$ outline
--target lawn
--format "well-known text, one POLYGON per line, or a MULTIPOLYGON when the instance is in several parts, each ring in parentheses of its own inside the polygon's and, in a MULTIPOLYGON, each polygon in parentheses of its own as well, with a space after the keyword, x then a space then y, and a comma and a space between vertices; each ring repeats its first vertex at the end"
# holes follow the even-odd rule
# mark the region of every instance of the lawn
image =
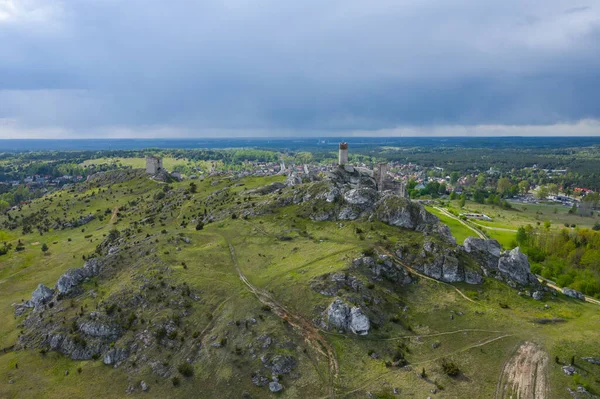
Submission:
POLYGON ((449 227, 458 244, 462 245, 464 241, 467 237, 478 237, 473 231, 457 220, 453 218, 447 216, 432 207, 426 207, 427 211, 428 211, 436 216, 445 224, 449 227))

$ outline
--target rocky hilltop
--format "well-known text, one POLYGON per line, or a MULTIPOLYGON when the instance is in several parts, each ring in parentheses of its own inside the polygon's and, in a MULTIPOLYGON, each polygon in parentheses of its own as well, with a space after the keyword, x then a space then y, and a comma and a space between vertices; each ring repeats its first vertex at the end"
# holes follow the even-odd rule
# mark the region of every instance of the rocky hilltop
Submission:
MULTIPOLYGON (((147 193, 148 176, 135 171, 101 174, 86 181, 87 188, 109 186, 110 195, 118 195, 116 185, 131 183, 140 192, 114 213, 110 231, 96 219, 88 220, 97 232, 92 253, 84 254, 81 266, 63 270, 57 280, 38 285, 28 299, 14 305, 20 331, 16 350, 55 351, 74 360, 98 360, 133 377, 151 374, 154 381, 171 378, 176 386, 181 375, 188 376, 190 365, 219 366, 230 363, 233 370, 245 370, 237 383, 259 389, 261 394, 285 392, 306 375, 308 366, 326 357, 333 377, 337 367, 326 337, 344 337, 336 343, 387 340, 391 330, 406 338, 422 327, 421 315, 411 314, 411 298, 421 288, 420 282, 434 278, 439 286, 465 281, 480 290, 485 279, 496 279, 539 301, 551 297, 531 272, 527 257, 517 248, 504 252, 497 241, 469 237, 459 246, 446 225, 420 205, 392 190, 378 190, 370 170, 345 166, 334 169, 326 177, 290 175, 286 181, 248 188, 241 182, 216 187, 208 181, 201 196, 183 185, 157 184, 154 192, 147 193), (337 230, 340 252, 320 249, 337 230), (224 313, 220 311, 235 296, 241 298, 224 313), (267 288, 259 288, 255 281, 267 282, 267 288), (351 240, 356 244, 349 250, 345 242, 351 240), (385 234, 394 234, 394 240, 388 240, 385 234), (257 274, 247 279, 244 272, 257 274)), ((385 357, 385 368, 406 366, 404 344, 394 343, 396 349, 369 353, 369 361, 385 357)), ((150 390, 147 380, 128 385, 127 392, 150 390)))

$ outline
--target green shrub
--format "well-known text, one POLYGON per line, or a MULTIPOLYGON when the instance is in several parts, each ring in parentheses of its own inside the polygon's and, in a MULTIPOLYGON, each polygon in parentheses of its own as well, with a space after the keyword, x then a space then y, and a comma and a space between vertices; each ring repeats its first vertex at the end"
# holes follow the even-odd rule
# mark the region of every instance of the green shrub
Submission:
POLYGON ((194 369, 192 365, 186 362, 179 364, 178 369, 179 373, 183 375, 185 377, 189 377, 193 376, 194 372, 194 369))
POLYGON ((447 375, 453 377, 459 375, 460 371, 457 365, 451 361, 450 361, 446 359, 442 359, 441 363, 442 371, 447 375))

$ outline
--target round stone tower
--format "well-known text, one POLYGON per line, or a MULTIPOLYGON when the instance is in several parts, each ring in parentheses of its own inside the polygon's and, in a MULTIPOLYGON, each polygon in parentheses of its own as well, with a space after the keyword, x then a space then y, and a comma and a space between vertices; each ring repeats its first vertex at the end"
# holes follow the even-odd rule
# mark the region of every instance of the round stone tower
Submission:
POLYGON ((338 164, 340 165, 344 165, 348 163, 348 144, 347 142, 343 142, 339 144, 339 151, 338 164))

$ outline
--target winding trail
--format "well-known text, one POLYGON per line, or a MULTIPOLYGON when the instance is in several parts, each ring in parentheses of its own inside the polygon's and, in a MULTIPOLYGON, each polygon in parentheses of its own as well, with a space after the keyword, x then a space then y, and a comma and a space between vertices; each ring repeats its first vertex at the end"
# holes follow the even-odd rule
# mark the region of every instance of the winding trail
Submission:
POLYGON ((252 285, 242 271, 237 260, 234 248, 228 239, 224 237, 227 242, 229 249, 231 258, 240 279, 257 298, 261 303, 270 307, 272 312, 290 324, 291 326, 300 331, 305 340, 316 352, 321 354, 327 358, 329 367, 329 398, 335 398, 335 387, 339 374, 339 366, 334 349, 315 326, 313 326, 312 321, 308 320, 300 315, 294 313, 276 300, 268 293, 252 285))

